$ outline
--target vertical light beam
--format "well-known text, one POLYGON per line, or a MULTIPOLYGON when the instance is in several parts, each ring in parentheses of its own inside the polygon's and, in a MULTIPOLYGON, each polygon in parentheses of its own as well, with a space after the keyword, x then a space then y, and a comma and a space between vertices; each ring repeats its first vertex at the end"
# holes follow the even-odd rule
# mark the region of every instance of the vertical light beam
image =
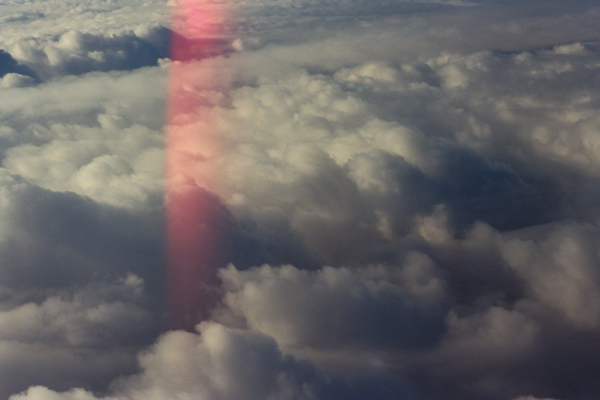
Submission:
POLYGON ((210 299, 210 286, 218 266, 222 228, 220 222, 222 208, 218 199, 207 191, 214 179, 211 160, 218 152, 218 133, 214 129, 210 119, 210 110, 200 96, 201 88, 212 85, 216 77, 215 68, 203 68, 202 59, 220 53, 222 49, 222 22, 224 17, 211 0, 183 0, 175 5, 173 11, 173 32, 171 40, 171 58, 166 150, 167 164, 166 222, 167 226, 167 294, 171 328, 191 330, 205 317, 210 299))

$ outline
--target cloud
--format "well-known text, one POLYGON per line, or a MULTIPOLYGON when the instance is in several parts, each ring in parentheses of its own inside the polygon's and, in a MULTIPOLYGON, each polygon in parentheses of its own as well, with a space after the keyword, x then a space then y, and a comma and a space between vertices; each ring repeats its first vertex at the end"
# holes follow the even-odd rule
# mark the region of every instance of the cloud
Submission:
POLYGON ((152 326, 152 317, 149 312, 127 299, 131 292, 136 296, 140 296, 143 290, 143 281, 134 275, 130 275, 118 281, 118 286, 74 293, 61 293, 48 297, 40 304, 29 302, 1 313, 1 341, 17 341, 31 343, 41 342, 50 343, 65 343, 84 346, 96 346, 111 342, 115 344, 123 340, 118 337, 123 329, 139 329, 137 335, 141 334, 152 326))
POLYGON ((168 48, 164 45, 167 41, 170 32, 166 29, 160 30, 156 28, 145 33, 150 36, 154 43, 130 33, 117 36, 102 36, 71 30, 63 34, 57 39, 24 39, 14 44, 10 50, 12 55, 21 63, 33 70, 35 74, 45 81, 56 76, 71 75, 77 75, 93 71, 128 70, 139 68, 145 66, 157 65, 159 60, 168 56, 168 48), (163 34, 165 38, 158 36, 163 34))
MULTIPOLYGON (((29 76, 31 78, 35 80, 35 73, 28 68, 24 66, 19 64, 10 54, 4 51, 0 51, 0 76, 13 75, 29 76)), ((15 76, 10 79, 15 81, 15 76)), ((4 79, 3 82, 4 85, 4 79)))
POLYGON ((5 105, 2 114, 6 121, 3 126, 7 131, 3 138, 6 144, 2 150, 4 154, 2 165, 6 170, 42 187, 60 191, 71 191, 114 206, 139 207, 149 203, 162 201, 162 187, 160 182, 164 165, 162 148, 164 141, 160 131, 164 113, 164 72, 159 68, 151 68, 124 75, 88 76, 78 80, 68 79, 25 89, 11 89, 0 93, 0 102, 5 105), (156 82, 157 87, 144 89, 144 82, 149 79, 156 82), (144 96, 138 97, 138 90, 147 91, 144 96), (113 97, 118 92, 118 100, 113 97))
POLYGON ((168 29, 168 9, 161 1, 116 0, 112 2, 29 2, 2 5, 0 72, 0 366, 2 399, 134 400, 143 398, 274 399, 594 399, 598 392, 600 293, 598 245, 599 198, 597 90, 600 47, 596 3, 453 1, 211 2, 204 11, 218 12, 209 23, 223 34, 204 37, 189 35, 179 14, 168 29), (177 292, 177 284, 165 289, 166 241, 171 249, 190 242, 192 264, 210 264, 211 269, 178 282, 207 296, 181 296, 197 302, 182 306, 189 332, 167 330, 166 296, 177 292), (168 238, 164 229, 180 225, 164 220, 175 215, 191 229, 168 238), (170 37, 190 49, 167 58, 170 37), (202 208, 202 216, 185 213, 186 204, 202 208), (169 171, 171 193, 165 198, 165 171, 169 171))
POLYGON ((597 329, 600 321, 600 284, 597 267, 599 262, 596 250, 597 226, 568 223, 551 230, 549 237, 535 240, 529 238, 525 241, 516 238, 504 244, 502 252, 508 263, 528 284, 533 296, 543 303, 557 310, 571 323, 581 329, 597 329))
POLYGON ((9 47, 16 42, 25 38, 58 37, 71 30, 94 34, 121 34, 125 32, 168 24, 169 10, 162 0, 156 1, 117 0, 110 3, 79 2, 69 1, 58 4, 52 4, 45 2, 28 2, 4 4, 3 9, 2 38, 3 48, 9 47))
POLYGON ((0 306, 0 345, 3 354, 0 369, 3 383, 0 396, 5 398, 34 384, 46 385, 59 391, 79 386, 93 391, 104 391, 112 380, 121 375, 136 372, 136 353, 156 338, 164 325, 160 300, 162 296, 163 216, 155 211, 162 209, 163 141, 161 133, 164 110, 164 72, 159 66, 131 72, 63 78, 45 84, 15 73, 4 74, 2 92, 1 197, 2 231, 0 235, 0 274, 2 282, 0 306), (149 78, 157 84, 140 99, 138 88, 149 78))
MULTIPOLYGON (((206 322, 198 326, 198 334, 180 331, 165 333, 150 350, 140 356, 139 360, 143 373, 115 382, 113 389, 115 394, 101 399, 161 399, 167 396, 175 396, 183 398, 198 397, 209 399, 236 399, 242 397, 250 399, 318 399, 357 398, 341 378, 335 378, 319 375, 311 365, 282 354, 273 338, 257 332, 228 329, 218 324, 206 322)), ((19 400, 43 398, 98 399, 91 393, 77 388, 65 393, 58 393, 41 386, 29 388, 26 392, 11 396, 10 400, 19 400)), ((385 398, 408 398, 394 386, 381 382, 387 388, 385 398)), ((357 391, 370 389, 368 384, 363 384, 357 391)))
POLYGON ((388 348, 426 346, 434 342, 441 331, 441 318, 439 301, 444 298, 443 281, 436 274, 436 269, 431 260, 423 254, 413 253, 402 270, 396 271, 379 266, 356 272, 344 268, 338 269, 327 267, 315 272, 301 271, 290 265, 274 268, 267 265, 246 271, 238 271, 233 266, 221 271, 221 278, 227 291, 223 299, 228 307, 225 313, 241 314, 250 328, 269 334, 286 347, 340 347, 358 345, 388 348))
POLYGON ((18 294, 12 295, 13 305, 4 300, 0 314, 0 350, 2 357, 0 372, 5 380, 0 393, 5 397, 26 389, 33 381, 65 390, 74 385, 96 390, 105 388, 106 382, 121 374, 135 372, 135 353, 138 346, 153 336, 150 332, 157 332, 159 326, 156 315, 148 309, 144 297, 144 281, 140 278, 131 274, 109 282, 92 284, 75 289, 44 290, 33 288, 19 288, 18 294))
POLYGON ((7 73, 1 80, 1 85, 3 88, 12 87, 20 87, 31 86, 35 84, 36 80, 29 76, 23 75, 16 73, 7 73))

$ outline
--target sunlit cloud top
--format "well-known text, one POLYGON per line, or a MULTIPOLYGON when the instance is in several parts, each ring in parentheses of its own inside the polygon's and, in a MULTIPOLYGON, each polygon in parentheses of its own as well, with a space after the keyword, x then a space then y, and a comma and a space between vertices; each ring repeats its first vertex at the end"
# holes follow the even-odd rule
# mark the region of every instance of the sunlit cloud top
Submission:
POLYGON ((124 400, 202 399, 211 400, 388 400, 590 400, 598 398, 600 311, 600 118, 600 9, 596 1, 286 1, 114 1, 4 2, 0 12, 0 400, 124 400))

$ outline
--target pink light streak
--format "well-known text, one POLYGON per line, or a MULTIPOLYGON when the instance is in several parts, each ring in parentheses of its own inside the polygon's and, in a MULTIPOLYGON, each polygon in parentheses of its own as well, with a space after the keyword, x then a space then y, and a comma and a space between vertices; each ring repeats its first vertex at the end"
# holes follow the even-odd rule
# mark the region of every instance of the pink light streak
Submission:
POLYGON ((219 221, 221 208, 218 199, 205 189, 213 187, 215 177, 209 161, 219 153, 219 133, 214 128, 208 108, 203 106, 202 98, 198 96, 196 88, 210 86, 216 78, 215 68, 195 68, 199 59, 222 51, 222 22, 225 16, 208 0, 185 0, 174 7, 173 14, 174 33, 171 42, 171 58, 173 62, 170 70, 167 138, 167 208, 166 212, 167 226, 167 293, 171 329, 193 330, 194 326, 205 318, 211 300, 210 285, 214 281, 220 258, 222 235, 219 221))

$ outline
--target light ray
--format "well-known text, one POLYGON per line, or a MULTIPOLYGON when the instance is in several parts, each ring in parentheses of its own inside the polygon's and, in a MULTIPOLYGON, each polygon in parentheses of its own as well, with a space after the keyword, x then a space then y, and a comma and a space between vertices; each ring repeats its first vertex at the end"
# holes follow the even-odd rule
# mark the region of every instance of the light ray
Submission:
POLYGON ((192 330, 197 323, 204 318, 210 297, 209 289, 219 262, 219 228, 220 208, 218 199, 208 191, 215 179, 211 161, 219 152, 218 135, 211 120, 210 112, 198 90, 211 84, 216 77, 215 68, 202 68, 202 58, 222 52, 223 47, 221 23, 223 16, 213 3, 203 0, 185 0, 175 6, 173 13, 174 31, 171 42, 171 59, 167 135, 167 210, 168 298, 171 328, 192 330))

